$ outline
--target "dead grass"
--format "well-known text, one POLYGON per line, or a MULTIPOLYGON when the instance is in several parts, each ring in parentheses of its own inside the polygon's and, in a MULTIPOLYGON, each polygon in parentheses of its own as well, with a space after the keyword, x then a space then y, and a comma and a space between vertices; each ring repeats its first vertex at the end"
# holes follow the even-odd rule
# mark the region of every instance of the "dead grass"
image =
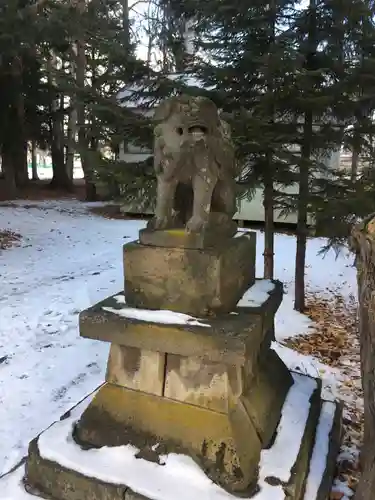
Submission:
POLYGON ((152 216, 145 214, 134 214, 136 213, 129 214, 121 212, 121 204, 107 204, 102 206, 90 207, 89 211, 94 214, 109 219, 113 219, 132 220, 136 219, 143 220, 147 220, 152 216))
POLYGON ((89 208, 89 211, 94 214, 109 219, 122 219, 126 220, 130 219, 130 217, 120 211, 121 206, 117 204, 107 204, 107 205, 92 207, 89 208))
POLYGON ((20 234, 12 232, 13 231, 7 230, 0 230, 0 250, 4 250, 16 245, 20 243, 21 238, 22 238, 20 234))

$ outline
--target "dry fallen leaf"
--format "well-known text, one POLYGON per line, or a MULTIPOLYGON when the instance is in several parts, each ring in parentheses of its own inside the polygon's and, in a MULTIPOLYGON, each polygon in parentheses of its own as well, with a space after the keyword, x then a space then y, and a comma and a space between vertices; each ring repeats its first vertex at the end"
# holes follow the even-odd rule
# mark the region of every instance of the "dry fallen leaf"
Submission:
POLYGON ((3 250, 9 248, 15 244, 21 239, 21 235, 20 235, 9 230, 0 230, 0 250, 3 250))
POLYGON ((335 492, 331 492, 330 499, 331 500, 340 500, 344 497, 344 493, 336 491, 335 492))

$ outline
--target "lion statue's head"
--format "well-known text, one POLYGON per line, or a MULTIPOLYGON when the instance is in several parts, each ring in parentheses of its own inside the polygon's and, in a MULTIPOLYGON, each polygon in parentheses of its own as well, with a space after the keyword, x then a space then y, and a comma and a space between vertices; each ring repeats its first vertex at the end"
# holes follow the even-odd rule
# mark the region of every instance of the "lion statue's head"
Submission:
MULTIPOLYGON (((229 125, 221 118, 218 110, 213 101, 206 97, 182 95, 172 97, 162 102, 156 109, 154 116, 156 124, 154 131, 155 137, 156 173, 160 167, 159 156, 166 158, 173 157, 175 161, 178 156, 182 154, 186 157, 188 149, 194 155, 200 154, 197 145, 203 141, 206 145, 208 152, 212 154, 215 159, 215 164, 222 174, 235 175, 236 166, 229 125)), ((177 168, 177 164, 174 160, 172 168, 177 168)))

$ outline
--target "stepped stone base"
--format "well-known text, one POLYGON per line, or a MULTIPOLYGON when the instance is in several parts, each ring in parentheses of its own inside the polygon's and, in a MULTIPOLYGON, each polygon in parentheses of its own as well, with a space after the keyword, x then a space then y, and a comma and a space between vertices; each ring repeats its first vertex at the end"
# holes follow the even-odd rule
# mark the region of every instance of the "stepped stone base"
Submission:
MULTIPOLYGON (((140 449, 139 455, 158 462, 161 454, 173 452, 184 453, 194 458, 210 478, 232 491, 250 492, 255 485, 261 449, 266 447, 271 443, 292 378, 284 365, 274 351, 269 351, 260 364, 255 380, 250 384, 251 390, 244 388, 242 393, 235 395, 230 391, 226 400, 224 391, 219 402, 211 399, 210 388, 206 386, 206 394, 194 394, 194 383, 190 382, 191 399, 187 402, 185 397, 186 391, 181 394, 180 389, 184 384, 175 373, 176 391, 175 395, 165 390, 164 397, 149 394, 108 383, 101 388, 77 424, 75 434, 77 441, 85 446, 93 447, 126 445, 130 443, 140 449), (196 402, 194 397, 201 395, 196 402), (153 451, 158 444, 157 453, 153 451)), ((195 389, 200 389, 202 380, 199 376, 195 382, 195 389)), ((232 380, 229 373, 229 384, 234 384, 238 391, 238 380, 232 380)), ((197 374, 204 373, 204 364, 197 374)))
MULTIPOLYGON (((258 280, 258 285, 268 284, 269 291, 259 305, 253 306, 244 304, 231 313, 208 318, 192 318, 180 313, 135 309, 128 306, 123 295, 113 296, 80 314, 80 335, 112 342, 107 368, 106 383, 101 389, 81 417, 75 429, 75 437, 80 444, 86 447, 117 446, 131 444, 140 449, 141 455, 158 462, 160 453, 181 452, 193 457, 210 478, 230 491, 244 494, 254 489, 261 450, 270 444, 279 420, 282 406, 292 382, 292 377, 275 352, 270 350, 273 333, 273 316, 282 299, 282 285, 278 282, 271 283, 258 280), (162 323, 163 315, 167 314, 167 323, 162 323), (159 452, 153 451, 157 443, 159 452)), ((252 291, 254 297, 258 297, 259 287, 252 291)))
MULTIPOLYGON (((233 309, 232 313, 210 318, 199 318, 185 316, 178 313, 138 309, 137 311, 128 305, 123 294, 117 294, 106 299, 83 311, 79 317, 80 335, 85 338, 104 341, 123 346, 157 352, 161 352, 186 356, 203 356, 206 360, 231 364, 243 363, 246 357, 246 352, 250 350, 254 354, 266 333, 273 331, 274 315, 282 301, 283 289, 281 282, 274 281, 273 288, 268 294, 268 298, 260 305, 240 305, 233 309)), ((269 339, 269 344, 273 339, 272 335, 269 339)), ((255 280, 259 282, 264 280, 255 280)))
MULTIPOLYGON (((80 336, 111 343, 105 382, 93 395, 30 443, 23 484, 33 495, 52 500, 177 500, 229 500, 237 497, 262 500, 324 500, 332 479, 333 463, 340 436, 340 409, 321 401, 321 388, 318 380, 290 372, 271 346, 274 335, 274 316, 282 300, 283 288, 280 282, 255 279, 255 233, 240 235, 210 246, 209 231, 198 241, 188 235, 165 231, 140 233, 140 241, 124 246, 125 292, 109 298, 80 313, 80 336), (326 452, 321 454, 322 442, 326 452)), ((5 489, 19 472, 5 479, 5 489)))
MULTIPOLYGON (((95 450, 84 450, 73 442, 72 431, 82 412, 90 401, 90 397, 80 405, 81 409, 68 414, 30 443, 29 454, 25 469, 24 482, 20 482, 23 466, 0 480, 0 487, 7 497, 7 488, 12 487, 12 500, 24 499, 23 487, 38 498, 55 500, 175 500, 183 490, 186 499, 219 500, 232 498, 214 484, 200 480, 193 484, 191 479, 196 473, 194 463, 187 457, 183 458, 182 472, 174 474, 175 467, 169 468, 169 458, 164 458, 163 466, 137 458, 137 451, 127 448, 106 448, 95 450), (18 488, 19 496, 13 494, 18 488)), ((272 442, 268 448, 263 450, 260 457, 258 486, 254 494, 241 495, 242 498, 260 500, 328 500, 333 477, 334 460, 337 453, 341 434, 341 407, 334 403, 321 401, 319 394, 319 383, 305 376, 293 374, 294 383, 290 390, 282 412, 282 417, 272 442), (292 427, 288 430, 288 421, 292 427)))
POLYGON ((257 500, 326 500, 332 480, 333 465, 341 435, 341 408, 332 403, 321 401, 321 381, 290 372, 271 346, 274 335, 274 316, 282 300, 283 289, 280 282, 255 279, 255 233, 237 234, 234 238, 235 226, 230 219, 213 224, 219 229, 211 233, 208 226, 201 235, 190 235, 183 231, 141 231, 140 241, 124 245, 125 292, 109 298, 80 313, 80 332, 82 336, 111 343, 105 383, 92 395, 31 442, 22 482, 19 469, 0 480, 0 489, 8 500, 25 500, 25 490, 40 498, 59 500, 228 500, 238 497, 257 500))

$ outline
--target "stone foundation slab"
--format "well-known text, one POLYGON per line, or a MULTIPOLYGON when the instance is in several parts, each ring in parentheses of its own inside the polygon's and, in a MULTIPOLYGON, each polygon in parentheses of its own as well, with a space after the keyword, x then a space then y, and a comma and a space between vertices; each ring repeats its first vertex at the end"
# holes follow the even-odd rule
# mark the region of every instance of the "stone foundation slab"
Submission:
MULTIPOLYGON (((127 447, 104 448, 97 450, 84 450, 72 441, 72 428, 87 404, 91 401, 91 397, 80 406, 80 411, 68 412, 66 418, 50 427, 31 443, 26 468, 24 463, 10 473, 0 478, 0 485, 3 500, 32 500, 36 498, 55 500, 80 500, 87 498, 94 500, 175 500, 177 491, 179 500, 233 500, 237 498, 210 481, 196 466, 190 458, 177 455, 165 456, 163 466, 135 457, 138 451, 127 447)), ((294 375, 295 383, 290 390, 282 412, 282 418, 271 446, 260 454, 258 489, 254 495, 243 495, 244 499, 266 500, 327 500, 332 482, 334 461, 338 449, 341 432, 341 406, 331 402, 320 402, 318 414, 318 421, 313 432, 306 430, 312 409, 305 408, 312 395, 310 382, 303 375, 294 375), (302 459, 303 467, 296 465, 301 455, 301 448, 310 442, 308 455, 312 456, 308 464, 302 459), (302 489, 292 486, 294 482, 303 485, 302 489), (294 439, 288 442, 292 427, 294 439), (295 477, 298 468, 299 479, 295 477), (290 443, 286 448, 284 442, 290 443)))

